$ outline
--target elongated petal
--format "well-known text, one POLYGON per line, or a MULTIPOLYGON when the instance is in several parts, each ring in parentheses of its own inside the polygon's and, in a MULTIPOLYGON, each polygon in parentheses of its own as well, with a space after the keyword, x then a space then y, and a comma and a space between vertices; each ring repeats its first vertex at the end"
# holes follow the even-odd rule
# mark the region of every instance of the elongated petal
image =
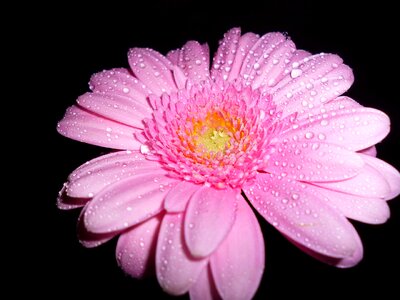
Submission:
MULTIPOLYGON (((227 80, 230 74, 231 69, 236 57, 241 55, 237 51, 241 30, 240 32, 240 28, 233 28, 226 33, 225 32, 223 39, 220 41, 218 49, 213 59, 213 63, 212 67, 211 74, 213 78, 218 79, 216 78, 227 80)), ((239 66, 238 70, 241 64, 240 60, 236 62, 239 66)))
POLYGON ((85 225, 84 220, 84 215, 86 211, 87 205, 82 209, 82 210, 78 219, 77 228, 77 236, 79 241, 84 247, 89 248, 93 248, 101 245, 110 240, 115 236, 119 234, 119 231, 112 232, 108 233, 93 233, 88 231, 85 225))
POLYGON ((69 181, 67 188, 67 195, 71 197, 82 198, 88 197, 91 198, 97 195, 101 190, 109 185, 126 178, 141 174, 159 172, 161 169, 159 162, 146 160, 144 156, 140 153, 135 151, 121 151, 102 156, 87 162, 71 173, 68 179, 69 181))
POLYGON ((190 79, 194 83, 198 83, 209 78, 210 77, 209 64, 209 52, 208 47, 204 47, 195 41, 189 41, 183 46, 179 56, 178 66, 182 68, 186 77, 190 79))
POLYGON ((64 184, 61 190, 59 191, 57 199, 57 207, 62 210, 68 210, 77 208, 82 207, 91 199, 87 197, 83 198, 79 198, 71 197, 67 195, 67 191, 68 183, 64 183, 64 184))
POLYGON ((169 93, 176 90, 176 86, 174 82, 171 70, 172 66, 170 61, 159 53, 151 49, 134 48, 129 50, 128 57, 130 66, 134 74, 141 82, 145 83, 152 92, 158 96, 165 92, 169 93))
POLYGON ((199 276, 197 280, 191 287, 189 291, 190 297, 191 300, 216 300, 221 299, 216 289, 213 277, 210 269, 209 264, 204 267, 199 276))
POLYGON ((87 93, 77 98, 77 103, 82 107, 93 113, 114 121, 127 125, 141 129, 143 128, 143 119, 150 116, 152 111, 149 105, 143 105, 139 103, 134 103, 130 98, 117 95, 104 95, 96 93, 87 93))
POLYGON ((77 106, 71 106, 66 112, 65 116, 58 124, 57 129, 59 133, 69 138, 83 142, 104 147, 116 149, 121 149, 138 150, 141 144, 135 137, 135 135, 139 130, 133 128, 98 116, 84 110, 77 106))
POLYGON ((241 191, 231 189, 219 190, 209 187, 203 187, 193 194, 188 205, 186 212, 184 228, 185 238, 188 248, 192 255, 196 257, 204 257, 210 255, 218 247, 228 234, 231 229, 235 219, 237 202, 237 198, 241 191))
POLYGON ((286 38, 283 34, 276 32, 272 33, 269 33, 261 37, 248 53, 243 63, 240 73, 248 84, 249 83, 253 88, 257 88, 263 85, 272 86, 282 78, 286 66, 290 61, 291 56, 295 49, 294 43, 286 38))
MULTIPOLYGON (((267 171, 284 177, 287 176, 298 180, 315 181, 321 182, 347 179, 358 174, 362 168, 364 164, 363 160, 355 153, 331 144, 303 141, 305 142, 295 142, 277 145, 276 150, 270 154, 269 163, 265 169, 267 171)), ((305 140, 314 133, 305 133, 305 140)))
POLYGON ((376 170, 372 167, 367 164, 365 164, 358 174, 355 177, 340 181, 324 182, 319 182, 314 184, 327 189, 364 197, 385 198, 390 192, 390 187, 388 183, 382 175, 376 170))
POLYGON ((107 70, 94 74, 91 78, 89 84, 91 90, 95 93, 103 95, 118 96, 126 97, 129 99, 133 106, 142 106, 148 109, 150 108, 147 98, 152 92, 130 72, 127 69, 119 68, 117 69, 107 70))
POLYGON ((271 174, 259 174, 254 184, 244 188, 245 193, 253 205, 263 217, 280 231, 288 237, 314 251, 324 255, 339 258, 352 257, 359 247, 355 238, 353 226, 349 223, 347 219, 323 200, 323 196, 319 194, 311 186, 304 184, 285 178, 281 178, 271 174))
POLYGON ((359 154, 367 164, 376 170, 381 174, 388 184, 390 188, 390 192, 387 193, 384 197, 385 200, 390 200, 396 197, 400 194, 400 173, 393 167, 387 163, 377 158, 367 155, 359 154))
POLYGON ((334 191, 330 190, 324 188, 314 187, 318 192, 326 197, 325 199, 335 208, 347 217, 352 219, 366 223, 373 224, 378 224, 385 223, 390 216, 390 211, 388 206, 386 202, 379 198, 363 197, 348 194, 334 191))
POLYGON ((207 263, 208 259, 196 259, 191 256, 184 242, 183 233, 183 214, 166 214, 162 222, 157 244, 156 257, 156 269, 158 281, 163 289, 169 293, 175 295, 185 294, 196 281, 199 275, 207 263))
POLYGON ((261 280, 264 268, 264 261, 265 257, 263 237, 257 220, 254 214, 246 202, 242 200, 238 202, 238 208, 237 217, 231 231, 228 236, 215 253, 211 257, 210 262, 213 276, 218 290, 223 299, 251 299, 255 293, 261 280))
POLYGON ((191 197, 197 190, 201 188, 201 186, 186 181, 182 181, 172 188, 165 198, 164 207, 167 212, 180 212, 184 211, 188 202, 191 197))
POLYGON ((324 263, 340 268, 349 268, 354 266, 358 264, 362 260, 363 256, 363 247, 362 242, 357 232, 353 229, 354 238, 357 244, 357 247, 352 256, 347 257, 343 258, 337 258, 323 255, 323 254, 316 252, 312 250, 306 246, 295 241, 286 236, 287 239, 301 250, 312 257, 324 263))
POLYGON ((321 141, 342 146, 353 151, 358 151, 372 146, 381 141, 390 132, 390 120, 383 112, 370 108, 361 107, 357 108, 345 108, 342 106, 337 109, 330 110, 335 106, 324 107, 323 113, 316 115, 311 115, 307 118, 296 122, 296 127, 286 132, 283 137, 291 139, 296 138, 304 138, 308 132, 313 134, 309 139, 317 142, 321 141))
POLYGON ((161 221, 161 217, 154 217, 142 223, 137 225, 128 231, 124 233, 119 237, 116 249, 116 257, 119 265, 126 273, 135 278, 140 278, 144 276, 154 264, 155 251, 158 234, 161 221))
POLYGON ((287 75, 274 87, 273 96, 274 102, 285 108, 284 115, 288 115, 294 112, 317 107, 335 98, 345 92, 351 85, 354 79, 352 71, 348 66, 344 65, 341 58, 335 55, 329 54, 319 54, 303 59, 303 62, 295 65, 287 75))
POLYGON ((140 175, 128 178, 117 182, 104 189, 88 204, 85 216, 85 226, 90 232, 101 233, 119 230, 127 228, 145 220, 160 212, 163 207, 163 201, 166 194, 176 181, 165 176, 165 172, 159 172, 159 173, 140 175))

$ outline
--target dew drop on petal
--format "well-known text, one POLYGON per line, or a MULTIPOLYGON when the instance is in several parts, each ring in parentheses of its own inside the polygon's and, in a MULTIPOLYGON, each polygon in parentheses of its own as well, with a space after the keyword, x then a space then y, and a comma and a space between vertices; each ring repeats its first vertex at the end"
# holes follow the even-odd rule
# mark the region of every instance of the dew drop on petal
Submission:
POLYGON ((302 75, 302 70, 300 69, 293 69, 290 74, 291 78, 293 78, 293 79, 298 77, 302 75))
POLYGON ((305 137, 306 139, 310 139, 314 137, 314 133, 310 132, 306 132, 308 133, 305 133, 305 137))

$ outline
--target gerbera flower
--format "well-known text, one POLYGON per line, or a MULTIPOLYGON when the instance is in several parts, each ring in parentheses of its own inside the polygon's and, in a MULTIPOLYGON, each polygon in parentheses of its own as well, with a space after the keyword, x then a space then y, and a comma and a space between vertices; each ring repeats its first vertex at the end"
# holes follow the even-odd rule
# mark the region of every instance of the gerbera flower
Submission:
POLYGON ((80 241, 87 247, 97 246, 119 235, 116 254, 119 265, 129 275, 139 278, 152 268, 153 260, 159 283, 166 292, 177 295, 189 292, 192 299, 206 299, 220 297, 227 299, 249 299, 255 294, 264 270, 264 246, 262 234, 250 204, 270 223, 299 248, 320 260, 339 267, 352 267, 361 260, 364 251, 359 236, 347 218, 373 224, 385 222, 389 216, 387 201, 400 193, 400 175, 394 168, 376 157, 375 144, 381 141, 390 131, 388 117, 380 111, 362 106, 343 94, 353 83, 352 71, 338 55, 321 53, 316 55, 296 49, 294 43, 282 33, 268 33, 261 37, 253 33, 242 34, 235 27, 225 34, 210 66, 208 45, 192 41, 164 56, 154 50, 135 48, 128 53, 130 69, 115 69, 95 74, 90 81, 91 92, 81 95, 58 125, 58 131, 64 136, 84 142, 118 150, 85 163, 70 175, 60 194, 58 205, 62 209, 83 207, 78 228, 80 241))

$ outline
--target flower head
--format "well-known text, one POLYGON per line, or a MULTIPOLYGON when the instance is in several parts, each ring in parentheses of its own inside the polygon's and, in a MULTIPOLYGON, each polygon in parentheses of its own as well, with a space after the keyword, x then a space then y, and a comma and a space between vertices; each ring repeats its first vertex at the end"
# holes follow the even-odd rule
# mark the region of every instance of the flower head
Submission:
POLYGON ((84 207, 79 220, 78 233, 82 244, 88 247, 97 246, 118 235, 117 260, 122 269, 133 277, 139 278, 152 269, 151 262, 155 260, 155 269, 159 283, 166 292, 177 295, 189 292, 192 299, 222 298, 227 299, 250 299, 257 290, 264 268, 264 247, 262 234, 250 204, 271 224, 300 249, 320 260, 339 267, 350 267, 361 261, 363 250, 359 236, 347 218, 373 224, 385 222, 390 215, 386 201, 400 194, 400 176, 397 170, 376 157, 375 146, 389 133, 389 119, 383 112, 366 107, 343 95, 353 82, 352 70, 336 55, 323 53, 315 55, 297 49, 288 37, 279 33, 268 33, 261 37, 252 33, 241 34, 239 29, 233 28, 224 35, 210 68, 208 46, 192 41, 164 56, 154 50, 134 48, 128 54, 130 69, 115 69, 94 74, 90 82, 91 92, 79 97, 76 105, 70 107, 57 128, 61 134, 80 141, 119 150, 87 162, 72 173, 60 194, 58 204, 61 209, 84 207))

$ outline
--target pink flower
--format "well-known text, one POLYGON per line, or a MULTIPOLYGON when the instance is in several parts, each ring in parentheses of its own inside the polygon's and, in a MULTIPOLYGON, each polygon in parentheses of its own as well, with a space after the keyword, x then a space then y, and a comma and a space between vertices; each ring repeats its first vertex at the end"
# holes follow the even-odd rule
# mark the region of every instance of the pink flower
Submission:
POLYGON ((192 41, 164 56, 154 50, 135 48, 128 53, 130 69, 115 69, 94 74, 90 82, 92 92, 81 95, 58 125, 58 131, 64 136, 87 143, 119 150, 87 162, 72 173, 60 194, 58 204, 61 209, 83 208, 79 222, 79 239, 85 247, 97 246, 119 235, 116 253, 119 266, 130 275, 138 279, 152 269, 153 260, 159 284, 167 293, 178 295, 189 292, 192 299, 249 299, 256 293, 264 268, 264 244, 259 225, 249 203, 271 224, 299 248, 318 259, 339 267, 352 267, 362 259, 363 249, 359 236, 347 218, 373 224, 383 223, 389 218, 389 210, 386 201, 400 194, 400 174, 391 166, 377 158, 374 145, 381 141, 390 131, 388 117, 380 111, 362 106, 343 94, 353 83, 353 71, 336 55, 323 53, 315 55, 296 49, 292 41, 280 33, 269 33, 261 37, 253 33, 242 34, 236 27, 226 33, 213 60, 210 71, 208 46, 192 41))

